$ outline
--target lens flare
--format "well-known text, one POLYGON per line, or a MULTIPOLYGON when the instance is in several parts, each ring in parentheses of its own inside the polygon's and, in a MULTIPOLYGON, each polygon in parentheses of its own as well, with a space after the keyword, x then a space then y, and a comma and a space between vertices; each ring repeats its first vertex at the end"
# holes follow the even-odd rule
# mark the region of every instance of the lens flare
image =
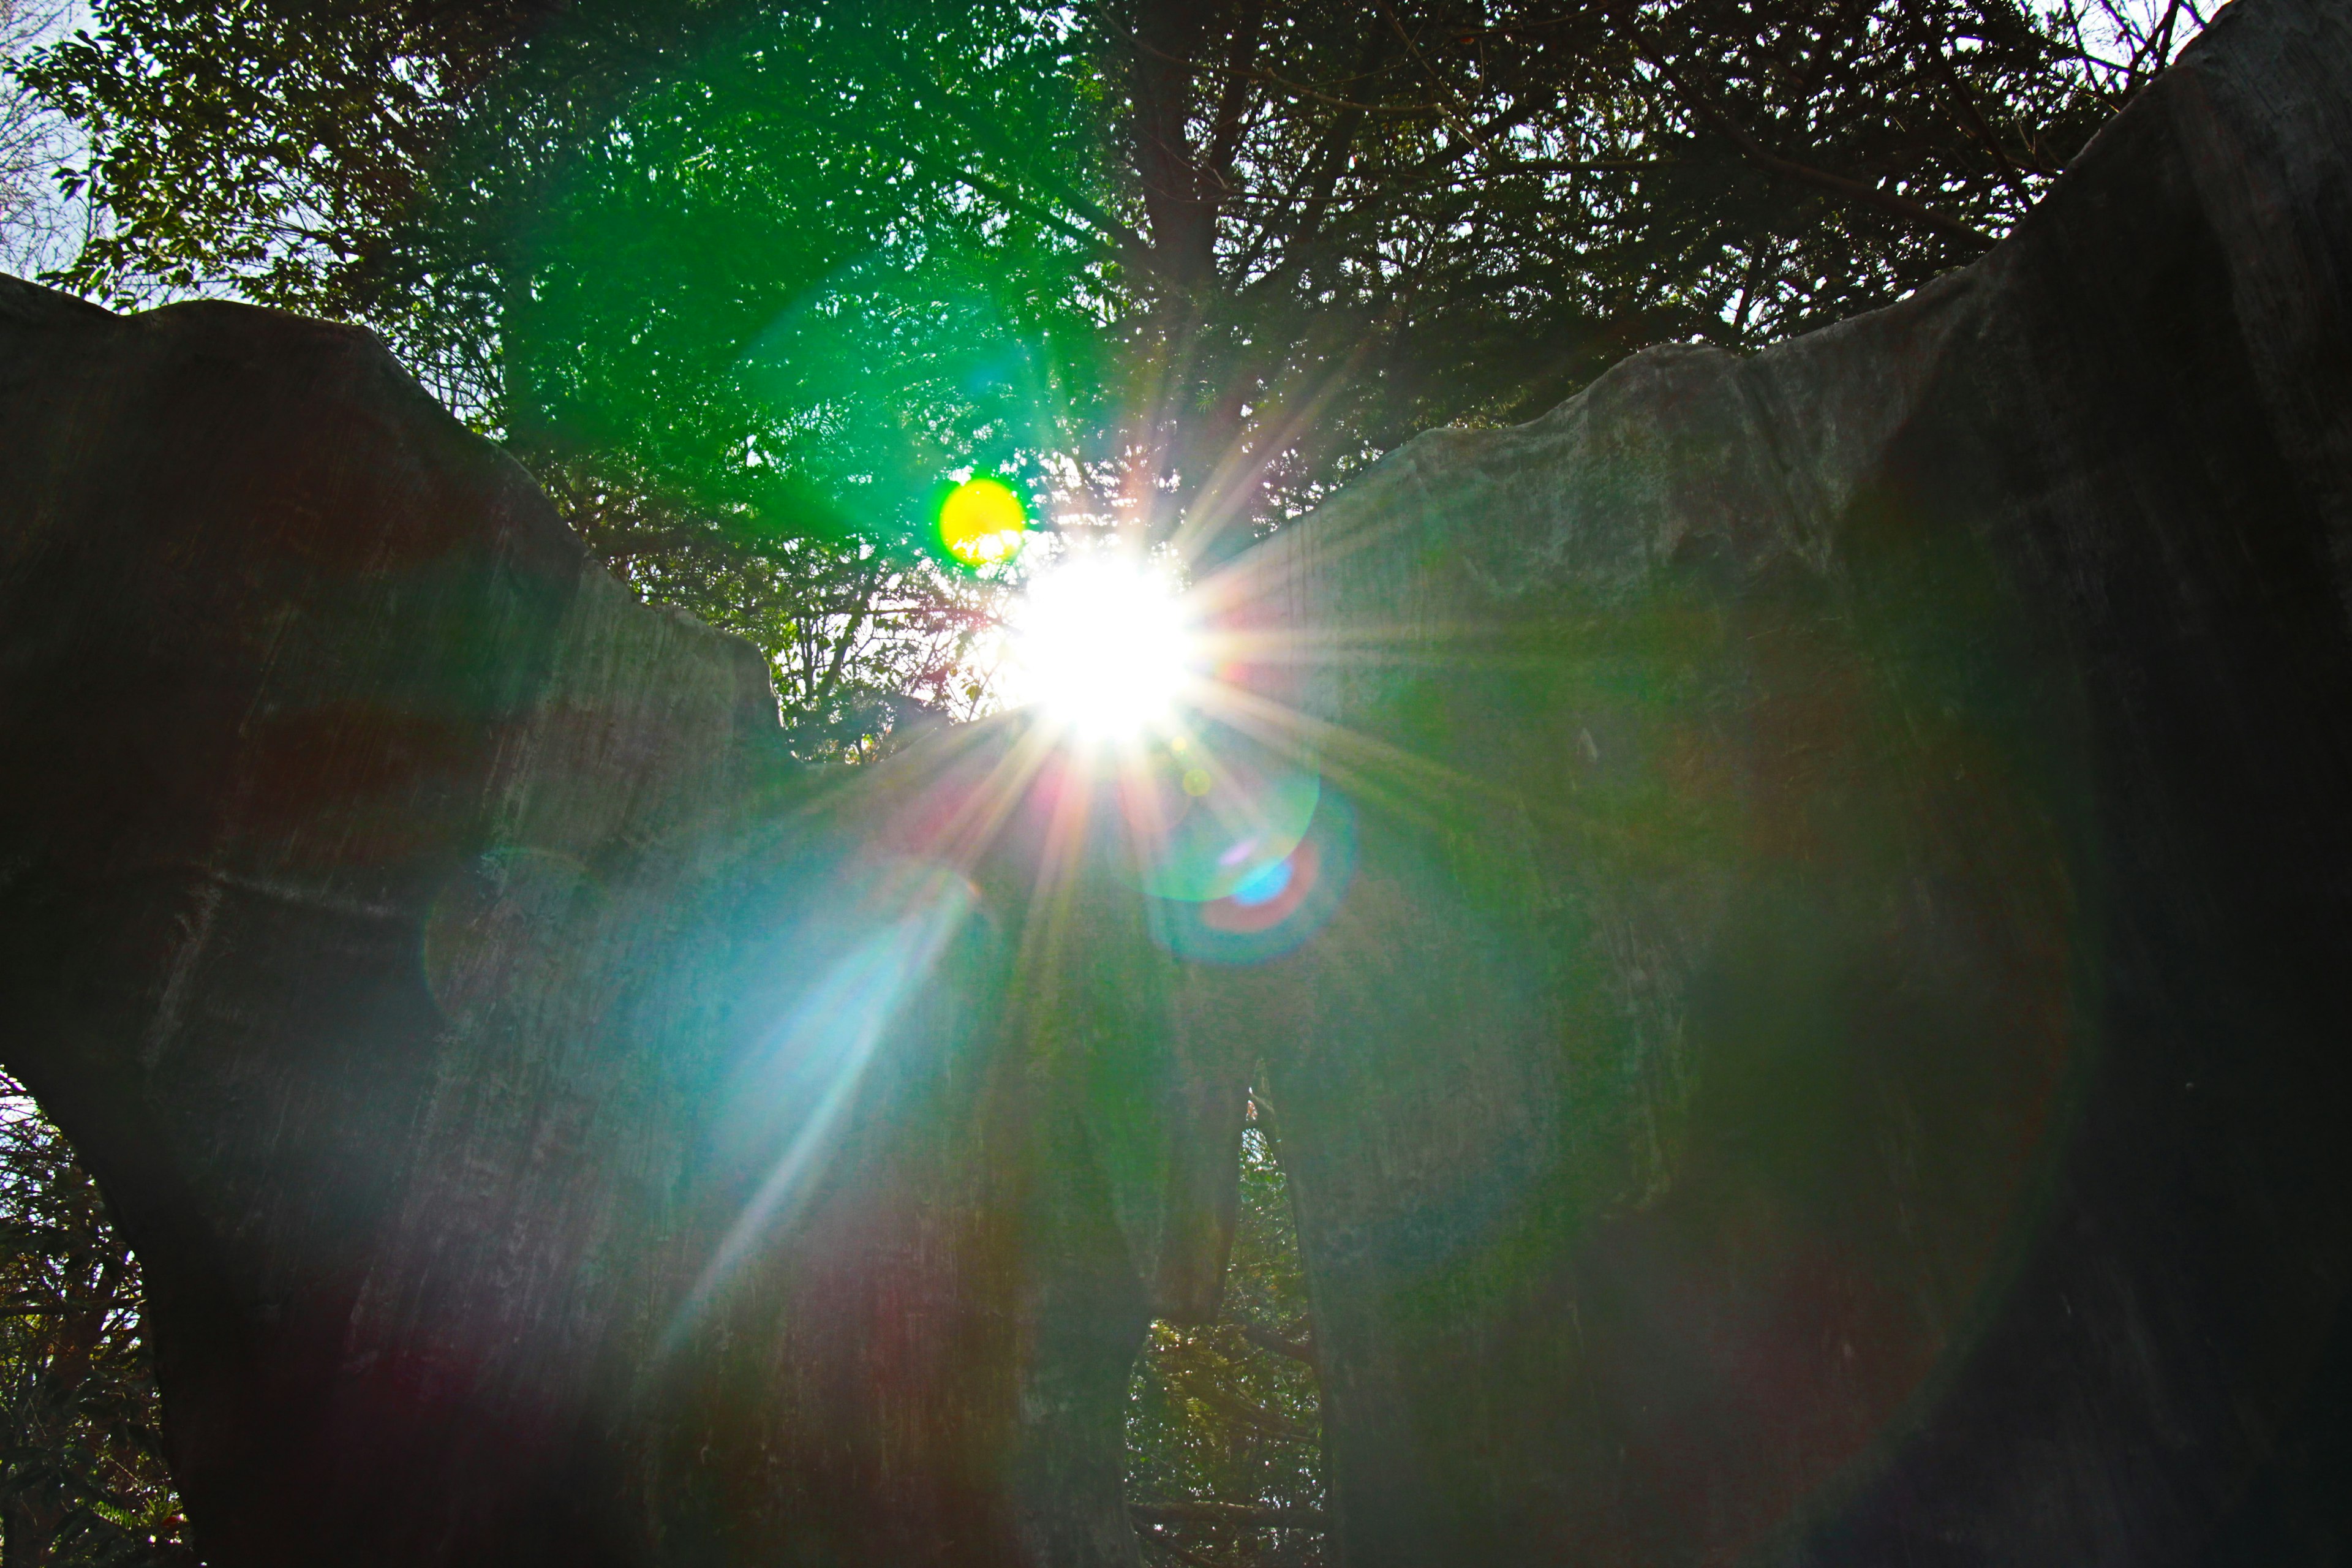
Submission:
POLYGON ((1157 836, 1143 880, 1144 890, 1155 897, 1201 904, 1229 898, 1264 901, 1280 891, 1270 880, 1308 832, 1321 793, 1318 776, 1311 771, 1286 769, 1273 771, 1230 764, 1220 769, 1222 779, 1204 769, 1192 770, 1208 783, 1199 793, 1185 785, 1189 799, 1181 813, 1157 836))
POLYGON ((941 504, 939 518, 940 542, 951 556, 967 566, 979 566, 1003 561, 1017 553, 1025 541, 1027 514, 1019 494, 1003 481, 990 476, 976 476, 950 490, 941 504))
POLYGON ((1016 684, 1025 698, 1080 738, 1123 740, 1171 719, 1176 704, 1196 678, 1199 660, 1196 637, 1170 574, 1134 557, 1107 552, 1076 555, 1041 574, 1008 617, 1016 684))
POLYGON ((1294 952, 1334 918, 1348 894, 1355 864, 1354 817, 1345 800, 1331 791, 1318 791, 1311 807, 1312 818, 1297 836, 1276 839, 1272 858, 1250 853, 1240 859, 1246 872, 1211 899, 1156 895, 1149 904, 1154 940, 1181 959, 1221 965, 1256 965, 1294 952))

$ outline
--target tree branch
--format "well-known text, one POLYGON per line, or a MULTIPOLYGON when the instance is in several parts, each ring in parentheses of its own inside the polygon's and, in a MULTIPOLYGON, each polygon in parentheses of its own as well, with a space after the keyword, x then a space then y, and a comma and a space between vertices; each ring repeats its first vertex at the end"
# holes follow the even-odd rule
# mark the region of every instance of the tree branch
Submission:
POLYGON ((881 582, 883 567, 877 555, 846 625, 833 649, 828 666, 821 680, 805 704, 812 712, 821 712, 838 685, 850 649, 865 622, 881 582))
POLYGON ((1930 44, 1932 57, 1948 87, 1955 109, 1966 128, 1992 155, 2005 184, 2021 202, 2032 199, 2021 172, 1988 122, 1982 118, 1940 38, 1930 44))
POLYGON ((1771 153, 1717 107, 1706 93, 1693 89, 1665 61, 1661 53, 1642 43, 1636 46, 1639 56, 1661 73, 1703 121, 1732 142, 1747 159, 1769 172, 1862 203, 1982 248, 1989 248, 1995 243, 1990 237, 1960 219, 1928 207, 1898 193, 1771 153))
POLYGON ((1226 74, 1205 160, 1209 174, 1216 181, 1221 193, 1230 193, 1234 163, 1248 107, 1249 61, 1255 53, 1263 22, 1264 0, 1244 0, 1241 16, 1230 37, 1226 74))
MULTIPOLYGON (((1347 108, 1333 117, 1311 165, 1307 185, 1311 192, 1282 241, 1281 266, 1270 270, 1268 278, 1304 275, 1311 259, 1307 253, 1317 237, 1362 121, 1363 110, 1347 108)), ((1369 79, 1383 57, 1376 32, 1368 36, 1360 76, 1369 79)))
POLYGON ((1314 1510, 1244 1505, 1204 1500, 1128 1503, 1129 1518, 1139 1524, 1202 1523, 1253 1528, 1283 1529, 1321 1532, 1328 1529, 1325 1514, 1314 1510))
POLYGON ((1172 1540, 1155 1530, 1138 1529, 1137 1532, 1139 1539, 1192 1568, 1217 1568, 1217 1565, 1179 1545, 1172 1540))
POLYGON ((1259 1325, 1237 1319, 1234 1325, 1251 1343, 1272 1353, 1301 1363, 1320 1373, 1319 1351, 1312 1341, 1293 1341, 1259 1325))
POLYGON ((1165 1380, 1182 1395, 1207 1403, 1276 1440, 1309 1444, 1320 1441, 1314 1430, 1219 1386, 1213 1376, 1188 1367, 1165 1380))
MULTIPOLYGON (((1045 190, 1095 231, 1090 234, 980 175, 951 166, 945 171, 982 194, 1013 205, 1076 237, 1108 245, 1120 258, 1147 271, 1158 271, 1146 240, 1051 171, 1034 175, 1045 190)), ((886 43, 880 50, 883 64, 905 89, 929 92, 941 111, 976 142, 982 150, 1003 160, 1018 174, 1031 174, 1020 151, 986 116, 971 114, 942 79, 924 77, 900 51, 886 43)), ((940 173, 941 161, 908 146, 901 154, 928 162, 940 173)))
POLYGON ((1456 100, 1451 105, 1440 105, 1440 111, 1461 136, 1474 147, 1483 145, 1479 136, 1469 125, 1466 115, 1459 111, 1463 107, 1458 97, 1418 46, 1390 0, 1381 0, 1381 10, 1388 18, 1396 36, 1421 68, 1441 98, 1456 100))

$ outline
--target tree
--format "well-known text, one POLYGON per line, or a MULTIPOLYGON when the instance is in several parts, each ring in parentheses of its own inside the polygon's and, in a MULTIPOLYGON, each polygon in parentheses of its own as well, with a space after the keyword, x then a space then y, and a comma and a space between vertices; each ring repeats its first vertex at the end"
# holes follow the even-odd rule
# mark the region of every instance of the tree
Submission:
POLYGON ((54 171, 71 155, 70 126, 64 117, 16 74, 19 62, 54 37, 68 15, 62 0, 45 5, 36 0, 0 0, 0 267, 33 271, 70 241, 68 216, 53 187, 54 171))
MULTIPOLYGON (((594 343, 616 356, 611 374, 507 387, 509 405, 609 440, 636 427, 646 374, 741 442, 656 458, 660 473, 705 480, 825 407, 824 386, 753 411, 727 395, 771 304, 801 299, 814 281, 788 265, 725 266, 698 243, 709 235, 801 230, 837 258, 921 259, 950 300, 975 270, 1024 279, 992 300, 1000 331, 1067 366, 1091 357, 1096 384, 1045 412, 1076 424, 1034 442, 1059 471, 1043 499, 1060 515, 1165 532, 1256 531, 1309 501, 1347 468, 1429 424, 1525 417, 1643 342, 1696 338, 1743 347, 1882 303, 1981 251, 2103 119, 2111 102, 2056 24, 2005 0, 1754 5, 1718 0, 1281 6, 1153 1, 1080 9, 911 4, 780 7, 708 39, 689 72, 644 94, 550 187, 540 121, 473 168, 526 164, 462 217, 394 239, 438 276, 494 256, 503 297, 572 285, 591 253, 597 277, 564 308, 505 322, 506 365, 594 343), (622 267, 599 242, 625 212, 633 244, 622 267), (678 333, 724 351, 684 365, 668 347, 678 333), (1037 308, 1069 303, 1087 321, 1046 320, 1037 308), (1089 327, 1091 356, 1057 352, 1089 327)), ((928 354, 951 324, 906 342, 928 354)))
POLYGON ((0 1563, 11 1568, 150 1568, 194 1563, 161 1446, 159 1410, 149 1356, 140 1331, 141 1280, 137 1262, 110 1224, 102 1196, 61 1135, 15 1081, 0 1077, 0 1563))
POLYGON ((393 0, 342 5, 329 0, 251 0, 215 6, 198 0, 144 0, 92 6, 100 31, 81 30, 40 53, 24 79, 89 136, 86 160, 62 172, 72 189, 89 193, 110 218, 56 279, 119 307, 137 304, 161 291, 228 292, 264 303, 344 317, 352 313, 335 281, 363 245, 424 193, 424 176, 443 149, 460 100, 533 26, 562 7, 562 0, 482 0, 455 6, 393 0))
POLYGON ((1640 345, 1679 339, 1745 347, 1885 301, 1980 251, 2200 16, 2178 4, 2134 32, 2114 0, 2037 15, 2015 0, 1108 0, 1075 9, 1014 0, 607 0, 565 11, 551 1, 103 0, 99 34, 54 49, 30 77, 91 132, 87 186, 119 219, 63 276, 74 287, 122 296, 160 279, 373 322, 445 395, 535 467, 616 574, 765 647, 804 753, 861 755, 901 712, 966 711, 986 693, 972 658, 997 590, 942 557, 927 526, 940 479, 986 469, 1014 479, 1049 524, 1168 541, 1204 567, 1309 504, 1361 463, 1427 425, 1528 417, 1640 345))
POLYGON ((1354 466, 1429 424, 1526 417, 1644 342, 1695 338, 1743 346, 1882 302, 1982 250, 2105 114, 2061 40, 2008 0, 1737 5, 1726 0, 1643 0, 1596 5, 1138 4, 1082 9, 901 3, 756 8, 701 35, 688 68, 645 79, 610 120, 548 115, 583 76, 570 45, 509 76, 477 112, 441 206, 385 241, 399 274, 472 282, 457 314, 498 321, 508 426, 631 453, 652 482, 785 516, 782 480, 802 477, 873 531, 913 527, 915 493, 866 470, 918 423, 952 467, 1016 458, 1052 516, 1171 538, 1211 556, 1296 512, 1354 466), (847 321, 913 304, 929 321, 859 346, 867 386, 844 386, 795 362, 787 385, 751 386, 747 364, 779 316, 827 296, 847 321), (931 374, 976 325, 995 357, 1027 358, 1047 372, 1012 416, 931 374), (878 374, 889 417, 828 425, 843 400, 860 405, 878 374), (888 275, 894 299, 876 300, 862 279, 888 275))
MULTIPOLYGON (((628 425, 566 396, 555 333, 579 329, 591 351, 602 343, 572 295, 607 266, 593 259, 583 279, 536 273, 517 261, 537 226, 566 216, 565 184, 583 184, 626 149, 624 110, 643 98, 658 103, 706 43, 774 8, 710 2, 605 5, 591 26, 547 28, 559 5, 527 0, 373 0, 355 5, 261 0, 222 5, 142 2, 100 6, 101 30, 51 49, 27 76, 90 132, 93 154, 77 176, 117 221, 56 280, 124 303, 159 289, 215 289, 376 326, 435 392, 529 461, 616 575, 757 643, 773 658, 788 730, 804 756, 856 757, 908 715, 970 706, 980 695, 962 658, 985 620, 985 590, 884 529, 847 524, 836 500, 738 444, 715 461, 705 448, 715 420, 672 417, 711 395, 708 384, 682 386, 672 364, 706 356, 710 331, 669 332, 635 365, 628 425)), ((767 295, 802 266, 864 252, 878 226, 906 219, 896 210, 817 245, 794 243, 800 224, 764 229, 767 295)), ((625 213, 585 214, 593 245, 630 235, 625 213)), ((713 260, 743 254, 741 242, 712 247, 713 260)))
POLYGON ((1271 1101, 1254 1089, 1243 1143, 1239 1217, 1222 1312, 1215 1322, 1197 1325, 1154 1324, 1136 1371, 1129 1420, 1130 1510, 1143 1542, 1161 1560, 1255 1568, 1312 1568, 1325 1561, 1319 1369, 1271 1101))

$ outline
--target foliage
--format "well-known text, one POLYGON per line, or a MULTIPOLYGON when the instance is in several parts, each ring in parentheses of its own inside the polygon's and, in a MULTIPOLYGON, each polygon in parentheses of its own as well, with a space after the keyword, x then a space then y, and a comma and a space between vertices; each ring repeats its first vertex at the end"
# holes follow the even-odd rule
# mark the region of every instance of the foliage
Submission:
POLYGON ((1213 1324, 1154 1324, 1135 1373, 1129 1417, 1129 1492, 1141 1538, 1162 1561, 1309 1568, 1324 1560, 1319 1389, 1308 1306, 1269 1103, 1255 1091, 1243 1145, 1239 1219, 1221 1315, 1213 1324))
POLYGON ((30 271, 71 241, 68 216, 51 189, 53 171, 71 154, 70 125, 33 87, 16 76, 18 63, 54 38, 67 18, 66 0, 0 0, 0 267, 30 271))
MULTIPOLYGON (((484 399, 509 440, 543 473, 585 465, 631 476, 603 505, 572 505, 573 521, 613 565, 651 596, 668 596, 768 649, 804 755, 855 755, 908 712, 967 714, 985 695, 970 650, 987 627, 1003 574, 966 571, 937 547, 930 526, 943 481, 985 468, 1037 492, 1045 454, 1070 439, 1086 416, 1055 412, 1088 396, 1091 320, 1072 299, 1066 242, 1012 225, 910 167, 898 126, 919 112, 895 72, 912 21, 887 32, 863 9, 846 6, 730 28, 712 22, 693 67, 656 77, 568 143, 562 167, 545 166, 546 120, 598 73, 577 58, 595 38, 548 39, 479 107, 444 205, 394 237, 399 250, 442 294, 433 317, 499 321, 500 356, 484 399)), ((1007 24, 991 79, 1027 85, 1044 71, 1007 24)))
POLYGON ((969 657, 1003 586, 961 574, 927 535, 940 482, 982 469, 1017 480, 1048 523, 1173 537, 1195 563, 1212 564, 1422 426, 1527 418, 1647 342, 1695 339, 1741 348, 1886 301, 1983 249, 2199 16, 2179 5, 2132 33, 2112 0, 2038 15, 2016 0, 587 0, 100 1, 100 30, 52 49, 27 75, 91 135, 82 182, 114 217, 62 280, 120 300, 159 287, 215 289, 375 324, 433 386, 546 476, 617 574, 761 645, 805 755, 866 755, 900 712, 962 714, 986 700, 969 657))
MULTIPOLYGON (((501 383, 485 391, 510 434, 629 452, 641 473, 706 508, 727 501, 778 527, 803 528, 809 500, 848 510, 863 531, 914 540, 923 484, 946 469, 1014 468, 1055 516, 1188 536, 1196 555, 1295 513, 1353 466, 1427 425, 1527 417, 1643 343, 1696 338, 1742 347, 1884 302, 1981 251, 2108 111, 2063 37, 2012 1, 1614 0, 1611 4, 1181 5, 810 4, 747 9, 646 75, 606 121, 572 111, 583 40, 545 41, 474 109, 436 208, 385 238, 398 271, 459 290, 428 314, 497 322, 501 383), (772 335, 782 317, 845 325, 815 344, 772 335)), ((616 37, 638 24, 609 6, 599 25, 616 37)))
POLYGON ((340 314, 339 279, 377 234, 425 193, 425 172, 445 146, 459 100, 524 29, 556 6, 535 0, 482 0, 457 7, 383 0, 144 0, 95 7, 100 27, 58 43, 24 71, 26 79, 86 130, 91 156, 67 178, 96 195, 113 222, 92 237, 62 280, 121 306, 136 303, 153 289, 226 289, 261 302, 340 314))
POLYGON ((99 1191, 61 1135, 14 1081, 0 1077, 0 1561, 9 1568, 149 1568, 194 1563, 161 1447, 158 1404, 140 1326, 141 1281, 137 1262, 112 1227, 99 1191))

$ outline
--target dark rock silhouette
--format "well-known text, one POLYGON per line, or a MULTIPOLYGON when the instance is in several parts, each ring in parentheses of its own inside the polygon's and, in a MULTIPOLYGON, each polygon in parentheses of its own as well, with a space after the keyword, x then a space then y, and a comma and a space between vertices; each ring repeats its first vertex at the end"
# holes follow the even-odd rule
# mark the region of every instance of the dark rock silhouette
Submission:
POLYGON ((1118 1484, 1121 1394, 1144 1321, 1214 1302, 1244 1084, 1267 1062, 1318 1319, 1339 1563, 2331 1563, 2350 1542, 2352 1094, 2339 999, 2352 942, 2352 4, 2240 0, 1985 261, 1904 304, 1743 361, 1688 349, 1642 354, 1530 426, 1425 436, 1202 591, 1278 656, 1231 673, 1214 744, 1314 763, 1323 779, 1284 901, 1173 903, 1138 891, 1112 798, 1016 717, 932 738, 880 770, 817 780, 785 763, 757 657, 604 579, 520 471, 436 409, 364 335, 224 304, 119 317, 15 283, 0 303, 0 982, 6 1057, 81 1147, 145 1261, 175 1465, 215 1563, 1129 1562, 1118 1484))
POLYGON ((1423 436, 1272 546, 1253 569, 1320 647, 1365 648, 1299 673, 1291 698, 1325 723, 1411 756, 1412 771, 1332 743, 1394 807, 1367 829, 1351 904, 1283 984, 1287 1045, 1271 1039, 1321 1344, 1342 1561, 1810 1563, 2323 1562, 2346 1550, 2347 1067, 2336 991, 2352 966, 2352 6, 2243 0, 2098 139, 2020 229, 1982 262, 1901 305, 1744 360, 1685 349, 1643 354, 1529 426, 1423 436))
POLYGON ((144 1263, 173 1463, 212 1563, 477 1563, 1120 1561, 1134 1551, 1119 1493, 1125 1378, 1145 1321, 1213 1300, 1243 1109, 1239 1069, 1180 1065, 1134 898, 1079 900, 1050 931, 1012 923, 1035 861, 1041 795, 971 821, 970 784, 1002 762, 1002 735, 942 740, 916 780, 870 780, 849 804, 787 764, 766 672, 752 649, 631 599, 593 566, 521 470, 433 405, 364 333, 208 302, 121 319, 16 282, 5 284, 6 485, 0 904, 8 1058, 88 1156, 144 1263), (1109 989, 1054 952, 1076 928, 1134 949, 1109 989))

